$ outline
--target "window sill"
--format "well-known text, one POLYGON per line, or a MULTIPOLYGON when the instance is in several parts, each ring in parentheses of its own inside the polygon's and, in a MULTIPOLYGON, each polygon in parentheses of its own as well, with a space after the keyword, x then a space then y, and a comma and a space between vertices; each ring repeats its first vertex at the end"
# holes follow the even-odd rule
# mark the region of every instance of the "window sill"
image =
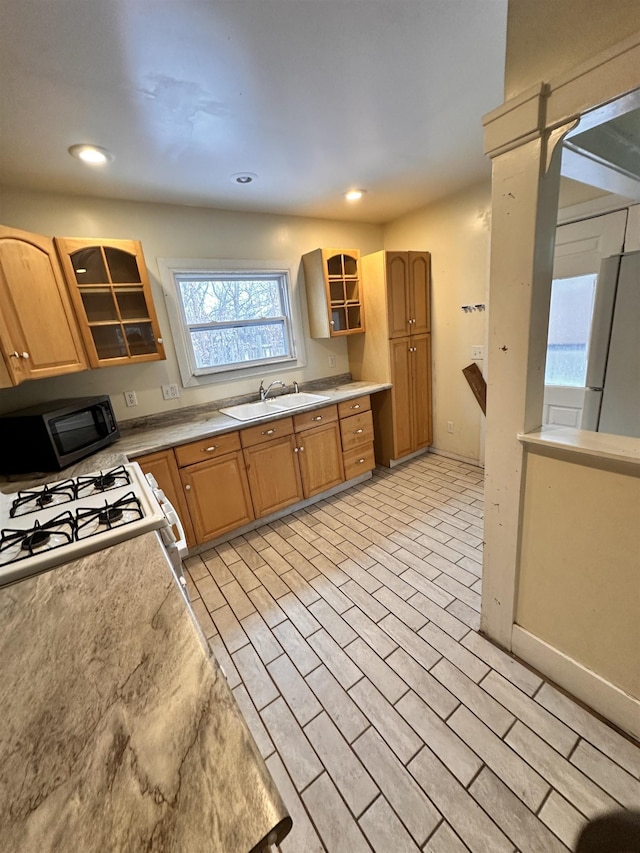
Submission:
POLYGON ((566 427, 544 426, 540 429, 527 434, 518 434, 519 441, 523 444, 554 449, 602 460, 608 460, 614 462, 622 462, 640 467, 640 439, 631 437, 589 431, 566 427))

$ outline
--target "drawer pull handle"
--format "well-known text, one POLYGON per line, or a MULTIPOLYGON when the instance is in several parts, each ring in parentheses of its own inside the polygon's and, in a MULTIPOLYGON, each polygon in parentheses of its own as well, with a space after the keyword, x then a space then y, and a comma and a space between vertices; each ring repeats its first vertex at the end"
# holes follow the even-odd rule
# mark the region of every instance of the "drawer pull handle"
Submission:
POLYGON ((317 416, 310 419, 313 421, 321 421, 323 418, 323 416, 317 416))
POLYGON ((261 432, 261 435, 271 435, 275 433, 276 431, 276 429, 272 428, 261 432))
POLYGON ((361 428, 353 431, 354 434, 359 434, 363 433, 363 429, 361 428))
POLYGON ((364 457, 357 460, 358 465, 359 464, 361 464, 365 462, 365 458, 364 457))
POLYGON ((349 407, 352 409, 358 409, 360 408, 360 404, 356 404, 349 407))
POLYGON ((214 445, 201 449, 201 452, 206 452, 204 453, 212 452, 216 450, 218 446, 217 445, 214 445))

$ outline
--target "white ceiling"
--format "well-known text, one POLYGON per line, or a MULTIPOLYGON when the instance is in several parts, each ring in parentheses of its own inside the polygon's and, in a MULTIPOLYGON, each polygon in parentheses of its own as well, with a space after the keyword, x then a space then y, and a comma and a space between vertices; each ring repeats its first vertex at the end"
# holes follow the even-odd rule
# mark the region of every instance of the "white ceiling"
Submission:
POLYGON ((489 175, 490 166, 483 154, 481 116, 502 102, 507 0, 131 0, 4 0, 0 41, 0 179, 4 185, 66 193, 377 222, 385 222, 489 175), (66 153, 71 144, 87 142, 101 145, 116 155, 112 164, 93 171, 66 153), (356 186, 368 191, 359 204, 347 204, 341 194, 356 186), (230 176, 244 171, 258 174, 255 182, 241 187, 230 176))

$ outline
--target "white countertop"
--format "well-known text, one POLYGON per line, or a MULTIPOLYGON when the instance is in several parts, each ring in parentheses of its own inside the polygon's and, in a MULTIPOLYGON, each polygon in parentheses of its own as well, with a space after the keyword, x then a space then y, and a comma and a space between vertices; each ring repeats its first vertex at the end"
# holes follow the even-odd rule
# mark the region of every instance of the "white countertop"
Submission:
POLYGON ((626 436, 622 436, 576 429, 568 427, 544 426, 540 429, 526 434, 519 434, 518 438, 522 443, 558 449, 597 458, 640 465, 640 439, 626 436))

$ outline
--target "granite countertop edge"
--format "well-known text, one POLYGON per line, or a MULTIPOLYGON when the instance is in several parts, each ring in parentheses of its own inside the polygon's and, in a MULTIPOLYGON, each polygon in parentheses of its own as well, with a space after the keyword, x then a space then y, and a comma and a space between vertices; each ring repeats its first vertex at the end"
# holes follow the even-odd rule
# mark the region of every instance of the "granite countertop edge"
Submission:
POLYGON ((391 384, 360 381, 353 381, 333 387, 309 390, 329 398, 294 410, 278 411, 250 420, 240 421, 218 411, 219 401, 203 410, 201 406, 179 410, 165 416, 162 424, 155 424, 152 415, 147 426, 143 419, 130 427, 125 421, 120 427, 121 437, 112 447, 127 455, 129 459, 205 438, 244 429, 260 423, 290 417, 303 412, 346 401, 356 397, 375 393, 391 388, 391 384))

